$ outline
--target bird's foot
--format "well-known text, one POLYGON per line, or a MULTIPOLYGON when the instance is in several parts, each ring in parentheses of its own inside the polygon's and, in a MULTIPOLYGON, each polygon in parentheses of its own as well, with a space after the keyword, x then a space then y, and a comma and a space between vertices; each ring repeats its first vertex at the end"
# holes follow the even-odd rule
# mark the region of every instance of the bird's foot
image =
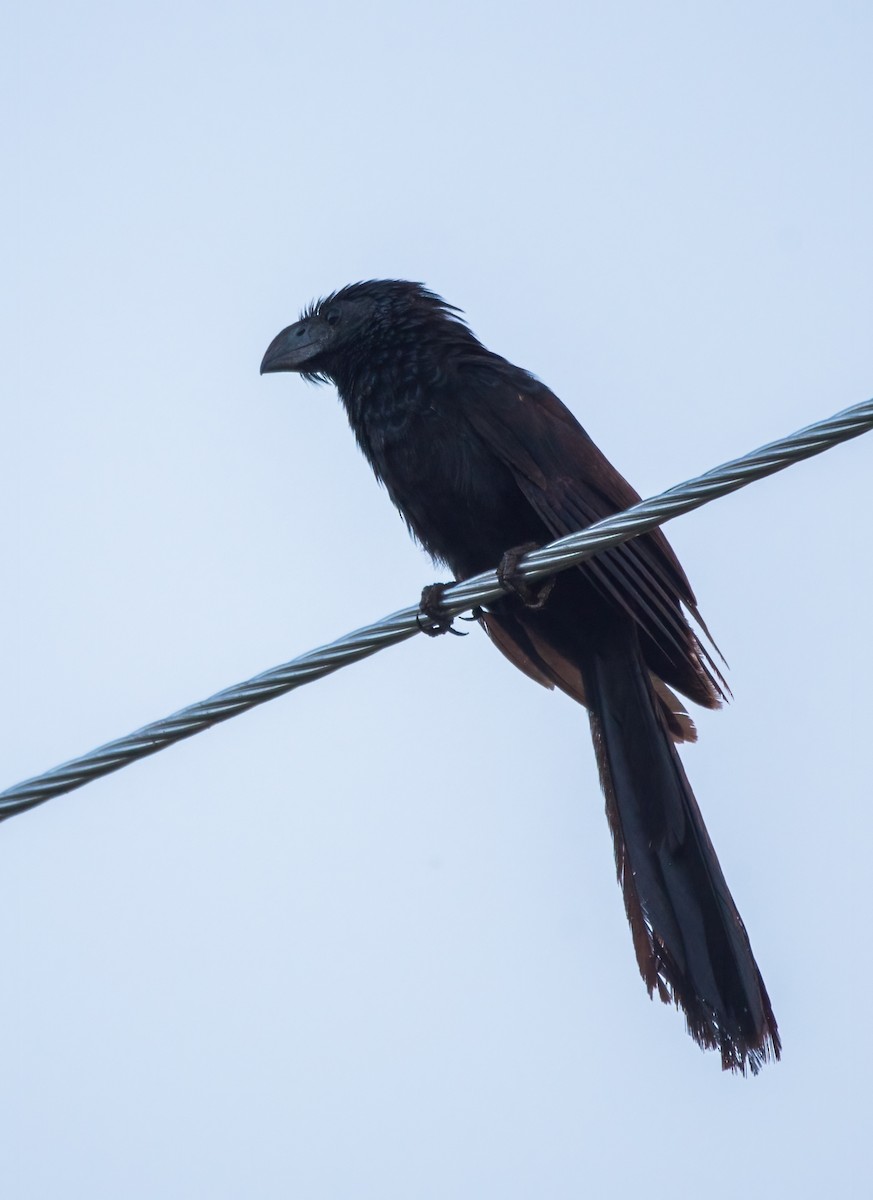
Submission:
POLYGON ((435 637, 447 633, 451 633, 456 636, 467 636, 467 634, 454 628, 453 624, 454 618, 444 612, 442 605, 444 592, 451 584, 441 583, 435 583, 425 587, 422 591, 419 612, 417 616, 417 621, 419 629, 428 636, 435 637))
POLYGON ((528 553, 541 547, 535 542, 530 542, 508 549, 502 557, 496 571, 498 581, 509 593, 517 597, 529 609, 540 609, 544 607, 555 584, 555 576, 532 582, 525 579, 518 571, 519 561, 528 553))

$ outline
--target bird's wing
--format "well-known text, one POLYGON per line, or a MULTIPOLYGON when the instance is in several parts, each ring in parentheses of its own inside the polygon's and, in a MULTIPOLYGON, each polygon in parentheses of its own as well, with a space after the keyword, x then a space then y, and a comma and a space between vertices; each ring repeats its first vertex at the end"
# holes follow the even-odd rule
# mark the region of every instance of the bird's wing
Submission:
MULTIPOLYGON (((554 537, 567 535, 638 502, 640 497, 605 457, 569 411, 549 389, 525 373, 511 367, 507 380, 474 389, 463 412, 478 436, 509 467, 526 498, 554 537)), ((722 696, 718 673, 684 616, 682 604, 699 620, 691 586, 662 531, 656 530, 598 554, 582 567, 602 595, 636 621, 651 652, 645 655, 655 673, 702 705, 714 707, 722 696)))

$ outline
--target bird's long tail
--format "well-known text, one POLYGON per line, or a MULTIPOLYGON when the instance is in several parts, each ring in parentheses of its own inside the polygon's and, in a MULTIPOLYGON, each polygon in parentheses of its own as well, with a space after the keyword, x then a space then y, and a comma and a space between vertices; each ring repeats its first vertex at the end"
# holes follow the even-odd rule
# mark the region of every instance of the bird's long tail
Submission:
POLYGON ((641 974, 650 992, 683 1009, 691 1035, 704 1047, 719 1049, 724 1069, 756 1072, 770 1058, 780 1058, 780 1041, 770 1002, 742 921, 730 893, 692 791, 671 740, 634 632, 626 629, 616 636, 598 640, 595 651, 588 650, 583 668, 591 726, 615 849, 616 863, 641 974))

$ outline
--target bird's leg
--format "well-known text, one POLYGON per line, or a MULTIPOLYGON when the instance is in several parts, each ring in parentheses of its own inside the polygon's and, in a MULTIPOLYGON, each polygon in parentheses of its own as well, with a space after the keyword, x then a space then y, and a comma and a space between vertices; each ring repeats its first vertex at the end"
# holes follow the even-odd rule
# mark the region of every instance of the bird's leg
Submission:
POLYGON ((533 582, 528 581, 518 573, 518 562, 528 553, 541 547, 535 542, 530 542, 508 549, 502 557, 496 571, 498 581, 509 593, 517 597, 527 608, 540 609, 544 607, 556 582, 554 576, 533 582))
POLYGON ((457 630, 453 627, 453 617, 446 614, 442 608, 443 596, 446 588, 453 585, 445 583, 435 583, 425 587, 422 591, 419 611, 417 621, 420 630, 428 636, 435 637, 449 632, 457 636, 468 636, 464 632, 457 630))

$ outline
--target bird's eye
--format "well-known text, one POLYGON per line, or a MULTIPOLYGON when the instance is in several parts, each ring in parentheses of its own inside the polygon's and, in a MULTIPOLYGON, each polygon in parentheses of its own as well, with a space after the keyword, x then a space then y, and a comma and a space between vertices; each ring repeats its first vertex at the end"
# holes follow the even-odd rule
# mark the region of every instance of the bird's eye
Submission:
POLYGON ((340 321, 341 313, 337 307, 331 307, 323 314, 326 321, 329 325, 334 326, 340 321))

